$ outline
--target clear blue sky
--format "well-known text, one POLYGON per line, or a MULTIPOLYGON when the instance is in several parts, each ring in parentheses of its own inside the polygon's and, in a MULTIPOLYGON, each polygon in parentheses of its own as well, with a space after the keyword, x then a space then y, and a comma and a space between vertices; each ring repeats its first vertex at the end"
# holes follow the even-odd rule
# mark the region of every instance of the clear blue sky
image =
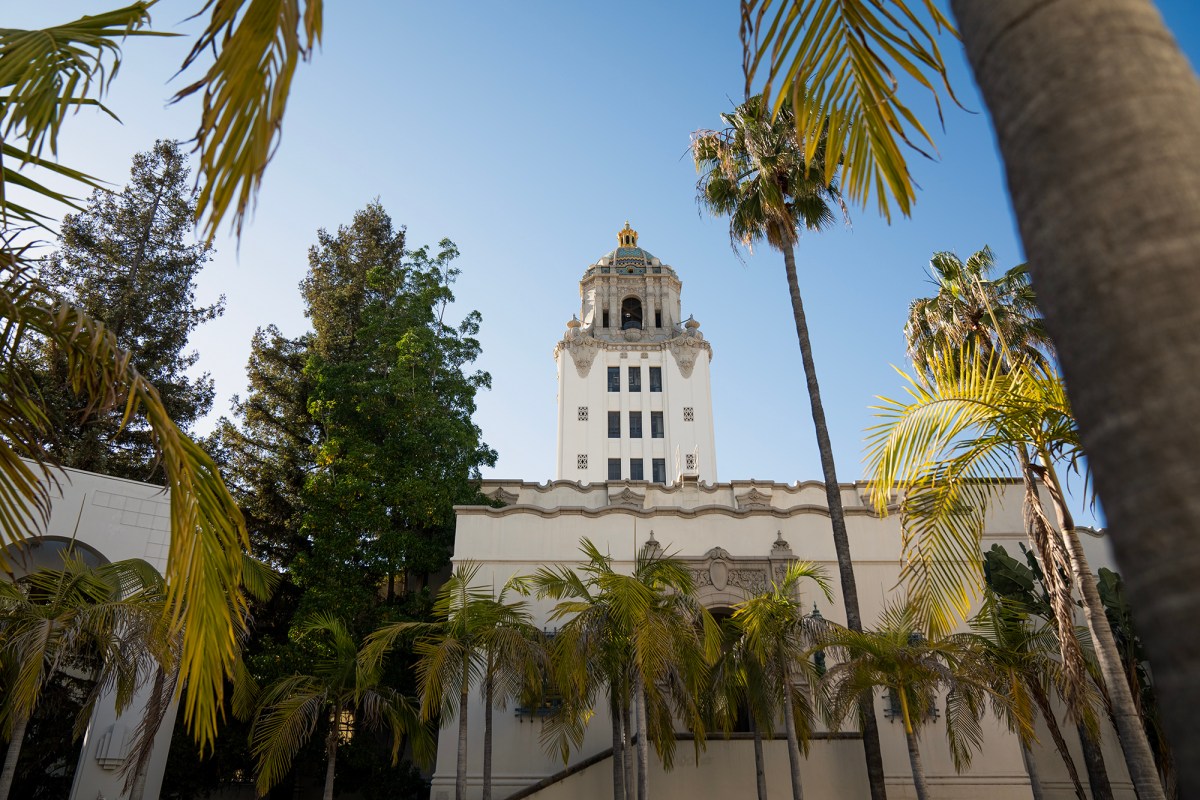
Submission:
MULTIPOLYGON (((481 367, 493 374, 493 389, 479 397, 478 425, 501 456, 492 476, 544 480, 554 476, 556 377, 551 351, 578 304, 578 280, 586 266, 615 245, 615 234, 627 218, 641 234, 641 244, 676 269, 684 282, 684 314, 694 314, 714 347, 713 388, 720 479, 812 480, 820 475, 780 256, 764 248, 742 261, 731 251, 725 223, 698 211, 694 198, 695 172, 686 154, 691 130, 716 126, 742 90, 737 0, 699 2, 511 3, 327 2, 324 47, 297 75, 279 152, 269 168, 256 212, 239 245, 222 237, 217 257, 200 277, 200 300, 227 295, 227 313, 194 336, 201 366, 217 379, 219 414, 232 394, 244 391, 249 339, 255 327, 275 323, 291 335, 306 329, 298 289, 317 228, 347 223, 356 209, 378 197, 415 246, 449 236, 462 250, 458 310, 479 309, 483 315, 481 367)), ((988 243, 1004 267, 1022 259, 992 134, 957 44, 945 41, 956 89, 969 112, 949 106, 936 162, 914 159, 920 195, 913 218, 887 225, 870 210, 852 209, 853 225, 802 238, 797 259, 841 480, 861 476, 861 439, 875 395, 898 392, 900 382, 889 365, 905 363, 901 327, 910 300, 930 292, 925 266, 936 249, 967 254, 988 243)), ((169 82, 191 40, 132 40, 109 102, 124 124, 88 112, 70 118, 61 140, 61 158, 120 185, 127 175, 129 157, 161 137, 190 138, 197 118, 195 104, 168 107, 165 102, 182 81, 169 82)), ((4 26, 37 27, 108 7, 104 2, 33 3, 2 0, 4 26)), ((1200 12, 1194 0, 1164 0, 1158 5, 1194 64, 1200 63, 1200 12)), ((167 0, 154 9, 156 28, 194 32, 196 25, 180 22, 202 3, 167 0)))

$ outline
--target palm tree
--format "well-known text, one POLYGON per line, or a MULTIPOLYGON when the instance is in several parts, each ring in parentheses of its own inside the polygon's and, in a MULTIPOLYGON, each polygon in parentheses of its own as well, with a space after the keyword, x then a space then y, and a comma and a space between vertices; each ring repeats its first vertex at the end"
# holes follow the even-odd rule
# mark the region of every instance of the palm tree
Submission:
POLYGON ((918 371, 926 371, 930 362, 945 353, 957 354, 967 348, 977 348, 986 356, 1003 350, 1006 358, 1044 365, 1053 348, 1045 329, 1028 276, 1027 266, 1023 264, 1010 268, 994 279, 990 277, 995 268, 994 254, 986 246, 963 261, 952 252, 938 252, 930 259, 930 268, 937 291, 933 297, 916 299, 911 303, 904 332, 910 360, 918 371))
POLYGON ((281 677, 258 694, 250 737, 251 751, 256 761, 258 794, 264 795, 290 771, 295 754, 308 742, 319 723, 327 725, 325 748, 327 758, 323 800, 333 800, 338 745, 351 737, 356 726, 387 727, 393 738, 393 762, 398 758, 400 743, 407 735, 419 760, 432 758, 432 736, 419 720, 415 703, 382 683, 381 669, 376 665, 364 665, 352 633, 336 615, 321 613, 301 622, 296 629, 299 639, 308 641, 318 650, 310 674, 297 674, 281 677))
POLYGON ((1163 790, 1138 709, 1133 701, 1103 604, 1068 507, 1055 464, 1081 468, 1082 449, 1063 382, 1051 366, 1036 368, 1021 361, 1004 371, 998 357, 985 361, 976 350, 932 362, 928 375, 907 378, 907 400, 884 399, 878 415, 884 420, 868 433, 868 454, 879 504, 888 487, 902 486, 919 500, 904 502, 909 518, 905 534, 914 538, 918 555, 906 564, 912 587, 924 592, 925 607, 948 595, 959 608, 967 601, 964 586, 978 585, 982 516, 990 500, 1004 485, 998 477, 1018 469, 1025 483, 1026 524, 1040 552, 1048 552, 1044 572, 1055 613, 1064 660, 1068 706, 1079 719, 1086 702, 1080 695, 1085 669, 1074 637, 1067 634, 1073 627, 1070 589, 1055 584, 1062 569, 1080 589, 1083 609, 1105 685, 1112 702, 1114 720, 1132 778, 1141 798, 1163 798, 1163 790), (1042 507, 1038 491, 1047 493, 1057 520, 1057 531, 1042 507))
MULTIPOLYGON (((537 632, 524 602, 505 601, 507 585, 496 598, 490 590, 474 586, 480 565, 467 562, 460 564, 439 591, 433 607, 435 623, 402 622, 385 625, 371 634, 363 646, 362 662, 367 668, 377 669, 384 656, 400 639, 415 638, 414 652, 418 655, 417 676, 421 697, 421 719, 427 722, 439 716, 445 724, 457 716, 458 738, 456 773, 456 800, 465 800, 467 771, 468 700, 472 685, 480 685, 486 701, 485 774, 490 768, 490 717, 498 688, 502 699, 519 695, 535 680, 540 680, 537 632)), ((490 793, 490 775, 485 775, 485 795, 490 793)))
POLYGON ((148 639, 150 631, 159 630, 165 591, 160 577, 148 563, 140 560, 119 561, 91 569, 76 558, 68 557, 62 569, 37 571, 11 582, 0 580, 0 666, 6 673, 6 696, 0 709, 0 719, 7 731, 9 744, 0 777, 0 800, 8 799, 27 725, 47 682, 57 673, 72 668, 94 669, 94 684, 75 723, 80 736, 98 699, 110 689, 115 689, 118 712, 127 706, 148 672, 161 645, 148 639))
MULTIPOLYGON (((29 228, 47 228, 57 212, 36 205, 76 207, 70 189, 101 188, 102 181, 56 161, 57 137, 65 121, 84 106, 104 110, 103 97, 122 60, 121 45, 127 36, 164 35, 150 29, 150 2, 136 2, 41 30, 0 29, 0 89, 3 95, 4 130, 0 147, 0 357, 0 429, 0 570, 6 567, 3 544, 18 543, 44 525, 55 477, 43 446, 52 434, 42 400, 17 355, 34 335, 66 354, 70 384, 96 414, 114 408, 146 416, 171 490, 171 546, 167 568, 167 621, 182 635, 181 683, 186 689, 184 716, 202 748, 214 739, 226 679, 232 677, 237 641, 244 633, 247 604, 240 587, 241 552, 249 546, 244 522, 212 459, 171 421, 155 389, 134 368, 110 330, 47 290, 35 277, 36 248, 29 244, 29 228)), ((215 53, 202 76, 180 91, 177 100, 203 89, 202 112, 197 131, 201 193, 197 210, 210 238, 226 218, 239 230, 277 142, 291 79, 299 62, 310 56, 322 30, 321 0, 288 0, 273 18, 245 13, 248 0, 227 3, 196 3, 200 14, 210 12, 208 23, 183 61, 183 71, 193 73, 215 53)))
MULTIPOLYGON (((632 699, 636 744, 637 800, 649 800, 649 745, 652 740, 657 754, 668 770, 673 764, 676 719, 683 719, 702 745, 705 733, 698 695, 707 678, 709 665, 720 657, 720 630, 710 614, 695 601, 692 575, 680 561, 662 555, 653 541, 647 543, 636 558, 632 576, 615 571, 612 560, 585 537, 580 544, 587 561, 577 571, 566 567, 542 567, 527 582, 540 596, 558 600, 549 621, 565 621, 555 637, 553 654, 558 681, 568 694, 563 713, 586 713, 585 702, 594 701, 602 682, 606 680, 614 722, 614 797, 627 797, 624 766, 618 762, 621 705, 632 699)), ((571 731, 570 719, 562 727, 571 731)))
MULTIPOLYGON (((1137 621, 1149 651, 1155 653, 1167 730, 1179 752, 1196 751, 1200 736, 1189 711, 1200 702, 1200 668, 1189 640, 1178 636, 1200 613, 1200 588, 1194 580, 1200 549, 1193 534, 1200 526, 1200 466, 1191 455, 1200 450, 1200 430, 1193 418, 1200 401, 1200 345, 1187 332, 1200 328, 1200 278, 1194 268, 1196 219, 1200 214, 1200 160, 1194 152, 1194 132, 1200 125, 1200 85, 1151 0, 1062 0, 1033 15, 1024 4, 951 1, 971 67, 993 123, 1021 236, 1046 318, 1071 388, 1099 494, 1111 525, 1112 540, 1139 615, 1137 621)), ((928 137, 916 116, 898 102, 896 75, 904 72, 929 89, 947 73, 930 28, 949 24, 933 0, 910 2, 742 0, 748 85, 761 65, 769 77, 781 77, 778 98, 799 98, 798 131, 836 119, 829 152, 844 155, 843 182, 857 200, 873 192, 914 195, 901 143, 928 137), (909 6, 925 8, 935 24, 925 28, 909 6), (862 142, 856 153, 836 142, 862 142)), ((1200 759, 1183 759, 1179 782, 1182 795, 1200 795, 1200 759)))
MULTIPOLYGON (((731 113, 721 115, 727 127, 721 131, 701 130, 692 135, 692 156, 701 175, 697 187, 700 203, 715 215, 729 215, 731 242, 748 246, 761 239, 782 253, 821 464, 847 622, 853 630, 863 629, 840 491, 797 274, 794 250, 802 229, 818 231, 835 222, 834 206, 845 212, 839 190, 831 175, 820 136, 798 145, 794 133, 798 121, 786 101, 772 119, 767 101, 760 96, 750 98, 731 113)), ((873 800, 882 800, 886 793, 874 706, 863 706, 863 737, 867 767, 873 800)))
POLYGON ((833 601, 823 568, 808 562, 793 562, 779 582, 773 581, 769 589, 738 604, 731 619, 743 635, 746 658, 769 687, 778 687, 771 700, 773 708, 782 711, 787 740, 793 800, 802 800, 803 795, 800 771, 800 741, 802 737, 807 751, 807 736, 811 714, 807 692, 794 680, 797 667, 809 664, 807 656, 814 641, 799 596, 800 581, 811 578, 823 592, 827 600, 833 601))
MULTIPOLYGON (((955 768, 960 771, 969 766, 973 753, 983 745, 981 722, 989 698, 1008 709, 1006 696, 991 693, 992 668, 982 653, 972 646, 972 641, 959 635, 927 640, 921 632, 921 618, 917 609, 910 605, 886 607, 875 630, 860 632, 827 624, 821 644, 839 660, 822 677, 820 688, 834 725, 856 711, 863 695, 870 696, 876 687, 884 688, 895 699, 904 728, 917 800, 928 800, 929 796, 920 753, 918 737, 940 692, 946 691, 946 731, 955 768)), ((1032 723, 1023 718, 1022 725, 1028 727, 1032 723)), ((1019 713, 1020 709, 1012 708, 1010 713, 1019 713)))
POLYGON ((730 620, 722 624, 723 645, 721 657, 712 666, 708 685, 702 695, 703 717, 728 736, 745 714, 751 728, 755 760, 756 785, 758 800, 767 800, 767 788, 763 747, 763 735, 773 736, 778 703, 772 702, 772 686, 763 671, 762 665, 747 649, 744 637, 730 620))

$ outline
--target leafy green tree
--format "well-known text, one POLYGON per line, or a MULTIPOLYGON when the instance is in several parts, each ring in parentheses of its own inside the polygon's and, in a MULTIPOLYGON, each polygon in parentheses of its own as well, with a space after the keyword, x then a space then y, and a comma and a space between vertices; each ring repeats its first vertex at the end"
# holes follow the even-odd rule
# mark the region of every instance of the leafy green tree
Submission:
POLYGON ((8 800, 27 726, 47 684, 61 672, 84 665, 96 669, 93 685, 75 720, 75 735, 80 736, 98 699, 107 689, 115 689, 118 710, 126 707, 164 645, 153 640, 153 634, 160 631, 165 588, 159 575, 143 560, 127 560, 92 568, 75 558, 67 558, 62 569, 42 569, 12 581, 0 581, 0 666, 5 674, 6 693, 0 708, 0 718, 9 742, 0 776, 0 800, 8 800))
POLYGON ((736 605, 731 619, 742 634, 746 659, 755 665, 753 670, 769 689, 772 711, 782 711, 787 740, 793 800, 802 800, 803 794, 800 772, 801 740, 806 751, 812 713, 807 693, 796 681, 797 668, 810 664, 807 656, 813 645, 813 636, 799 596, 799 584, 806 579, 812 579, 831 602, 832 596, 823 569, 809 562, 793 562, 780 582, 773 581, 770 589, 736 605))
MULTIPOLYGON (((784 103, 773 118, 765 97, 755 96, 722 117, 727 127, 719 131, 706 130, 693 133, 692 153, 700 178, 697 187, 700 203, 715 215, 728 215, 731 242, 748 246, 765 239, 768 245, 783 255, 787 282, 806 381, 838 565, 842 597, 849 627, 859 631, 862 627, 852 557, 828 428, 822 403, 812 347, 797 276, 795 250, 802 230, 819 231, 836 221, 835 207, 845 213, 840 191, 827 162, 824 147, 802 148, 795 138, 796 119, 789 104, 784 103)), ((873 800, 881 800, 887 795, 874 708, 863 708, 863 742, 873 800)))
POLYGON ((620 705, 632 699, 636 738, 637 798, 649 798, 649 749, 651 741, 666 769, 673 765, 676 719, 682 719, 702 743, 705 733, 699 694, 706 682, 710 665, 720 657, 721 633, 712 616, 695 601, 692 575, 681 562, 663 555, 653 540, 642 547, 630 576, 617 572, 611 559, 586 538, 580 544, 586 560, 577 570, 566 566, 541 567, 527 582, 540 596, 558 600, 549 621, 564 621, 555 638, 552 654, 558 683, 567 696, 563 711, 570 716, 563 730, 591 711, 601 688, 607 688, 614 720, 614 790, 618 797, 629 797, 623 766, 617 760, 620 705))
MULTIPOLYGON (((1065 0, 1030 14, 1030 4, 950 1, 970 64, 994 127, 1025 252, 1075 402, 1097 487, 1149 649, 1155 653, 1166 722, 1176 748, 1196 749, 1200 736, 1189 712, 1200 702, 1200 670, 1190 641, 1177 635, 1200 614, 1200 591, 1195 580, 1200 548, 1193 535, 1200 522, 1200 498, 1200 466, 1190 454, 1200 449, 1194 410, 1200 403, 1200 344, 1180 332, 1200 328, 1200 281, 1194 269, 1195 218, 1200 214, 1200 160, 1192 150, 1193 132, 1200 124, 1200 83, 1151 0, 1065 0), (1136 218, 1115 211, 1137 207, 1136 218)), ((796 98, 801 107, 797 130, 809 149, 817 145, 810 131, 833 118, 830 152, 841 154, 850 195, 864 200, 871 193, 913 196, 901 142, 923 136, 921 121, 898 101, 900 72, 927 88, 947 74, 931 30, 949 23, 934 1, 817 0, 799 5, 781 0, 743 0, 743 36, 748 87, 756 77, 780 78, 776 100, 796 98), (927 27, 910 9, 923 7, 933 23, 927 27), (836 140, 861 143, 855 154, 836 140)), ((1200 794, 1200 760, 1180 765, 1183 794, 1200 794)), ((1148 758, 1138 758, 1136 782, 1142 792, 1153 780, 1148 758)))
POLYGON ((243 685, 240 712, 245 713, 251 697, 255 697, 254 721, 250 732, 251 748, 257 764, 257 789, 264 795, 290 771, 295 754, 305 745, 319 724, 325 732, 326 767, 323 800, 333 800, 338 748, 356 734, 357 729, 385 727, 391 735, 393 764, 397 761, 402 740, 407 737, 418 757, 427 760, 433 756, 433 738, 419 719, 418 709, 410 700, 383 683, 379 665, 364 662, 351 631, 334 614, 319 614, 297 625, 296 636, 308 639, 318 652, 309 674, 295 674, 279 679, 258 693, 252 684, 243 685))
MULTIPOLYGON (((223 298, 211 306, 195 306, 195 278, 211 255, 211 246, 193 241, 195 200, 186 159, 175 141, 159 140, 151 150, 134 156, 129 183, 119 193, 96 189, 83 212, 67 215, 61 226, 60 248, 43 262, 40 276, 52 290, 93 318, 104 321, 141 375, 155 386, 168 416, 185 432, 211 409, 215 387, 207 374, 193 378, 187 374, 199 358, 198 352, 186 350, 190 334, 201 324, 218 316, 223 310, 223 298)), ((138 480, 163 480, 149 424, 137 418, 125 421, 122 407, 91 414, 87 402, 72 392, 65 376, 66 365, 51 341, 37 359, 38 380, 56 436, 48 453, 66 466, 138 480)))
POLYGON ((750 653, 742 636, 735 625, 727 619, 722 620, 722 654, 711 668, 709 682, 701 696, 702 714, 708 726, 723 732, 727 737, 743 719, 749 724, 753 739, 757 800, 767 800, 767 787, 763 746, 763 735, 773 736, 777 706, 773 701, 772 688, 763 671, 761 663, 750 653))
MULTIPOLYGON (((1007 696, 992 693, 993 667, 967 636, 955 635, 930 640, 922 634, 920 613, 911 606, 892 606, 885 609, 875 630, 861 632, 827 624, 820 643, 839 660, 823 675, 820 688, 831 717, 835 724, 856 713, 862 697, 872 695, 876 687, 885 689, 896 698, 905 733, 914 784, 918 800, 929 800, 918 738, 941 691, 946 693, 946 731, 956 771, 965 769, 984 741, 980 721, 986 712, 989 698, 1006 709, 1006 713, 1020 713, 1021 709, 1007 705, 1007 696)), ((1027 728, 1032 722, 1022 718, 1021 725, 1027 728)))

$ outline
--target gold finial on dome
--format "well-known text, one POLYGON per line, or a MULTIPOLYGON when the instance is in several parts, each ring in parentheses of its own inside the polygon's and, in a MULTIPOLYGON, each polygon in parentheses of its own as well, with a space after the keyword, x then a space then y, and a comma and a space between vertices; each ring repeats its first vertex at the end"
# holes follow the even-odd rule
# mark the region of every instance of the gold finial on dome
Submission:
POLYGON ((624 228, 618 234, 618 238, 619 246, 624 247, 637 247, 638 233, 630 227, 629 221, 627 219, 624 228))

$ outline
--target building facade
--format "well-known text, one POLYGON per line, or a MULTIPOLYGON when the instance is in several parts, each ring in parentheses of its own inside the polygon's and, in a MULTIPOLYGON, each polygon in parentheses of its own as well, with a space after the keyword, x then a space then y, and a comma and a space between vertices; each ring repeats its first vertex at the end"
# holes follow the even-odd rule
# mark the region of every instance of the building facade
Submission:
MULTIPOLYGON (((478 563, 480 584, 497 586, 542 567, 579 564, 581 539, 586 538, 614 558, 615 569, 630 571, 641 548, 654 547, 688 564, 703 604, 722 612, 769 586, 794 558, 824 566, 840 598, 825 486, 816 481, 788 484, 750 480, 717 481, 710 385, 712 350, 693 318, 682 318, 682 283, 676 271, 638 246, 638 234, 627 225, 618 234, 619 247, 588 267, 580 283, 581 307, 555 349, 559 381, 557 480, 544 485, 508 479, 484 481, 483 490, 497 505, 458 507, 454 560, 478 563)), ((606 707, 597 708, 583 742, 567 764, 542 749, 540 716, 523 709, 495 713, 493 744, 493 796, 559 800, 601 800, 612 797, 611 730, 606 707)), ((932 721, 922 735, 922 751, 929 787, 936 798, 1030 799, 1029 773, 1016 738, 988 718, 983 749, 968 771, 955 772, 941 721, 932 721)), ((875 620, 896 591, 901 564, 899 517, 877 515, 862 483, 840 486, 864 621, 875 620)), ((755 782, 753 743, 746 734, 725 740, 716 735, 693 760, 691 746, 681 744, 673 771, 665 773, 655 761, 649 777, 655 798, 753 797, 755 782)), ((808 797, 869 797, 861 741, 855 734, 817 730, 801 771, 808 797)), ((876 699, 889 797, 914 797, 904 734, 881 693, 876 699)), ((1025 541, 1021 493, 1016 487, 988 512, 983 547, 1000 542, 1012 553, 1025 541)), ((1044 734, 1034 754, 1047 798, 1075 797, 1062 762, 1044 734)), ((441 736, 430 800, 454 797, 457 736, 441 736)), ((791 796, 785 743, 779 739, 765 743, 766 774, 772 796, 791 796)), ((468 783, 470 797, 481 796, 483 726, 469 724, 468 783)), ((1118 798, 1134 797, 1111 734, 1106 741, 1110 778, 1118 798)), ((846 622, 840 606, 814 592, 802 599, 834 622, 846 622)), ((1085 541, 1095 565, 1110 563, 1102 540, 1085 541)), ((553 602, 534 601, 535 618, 548 627, 553 602)), ((484 716, 481 699, 472 693, 467 719, 479 722, 484 716)), ((1073 741, 1075 763, 1083 767, 1077 741, 1073 741)), ((458 729, 455 720, 444 720, 444 732, 458 729)))

